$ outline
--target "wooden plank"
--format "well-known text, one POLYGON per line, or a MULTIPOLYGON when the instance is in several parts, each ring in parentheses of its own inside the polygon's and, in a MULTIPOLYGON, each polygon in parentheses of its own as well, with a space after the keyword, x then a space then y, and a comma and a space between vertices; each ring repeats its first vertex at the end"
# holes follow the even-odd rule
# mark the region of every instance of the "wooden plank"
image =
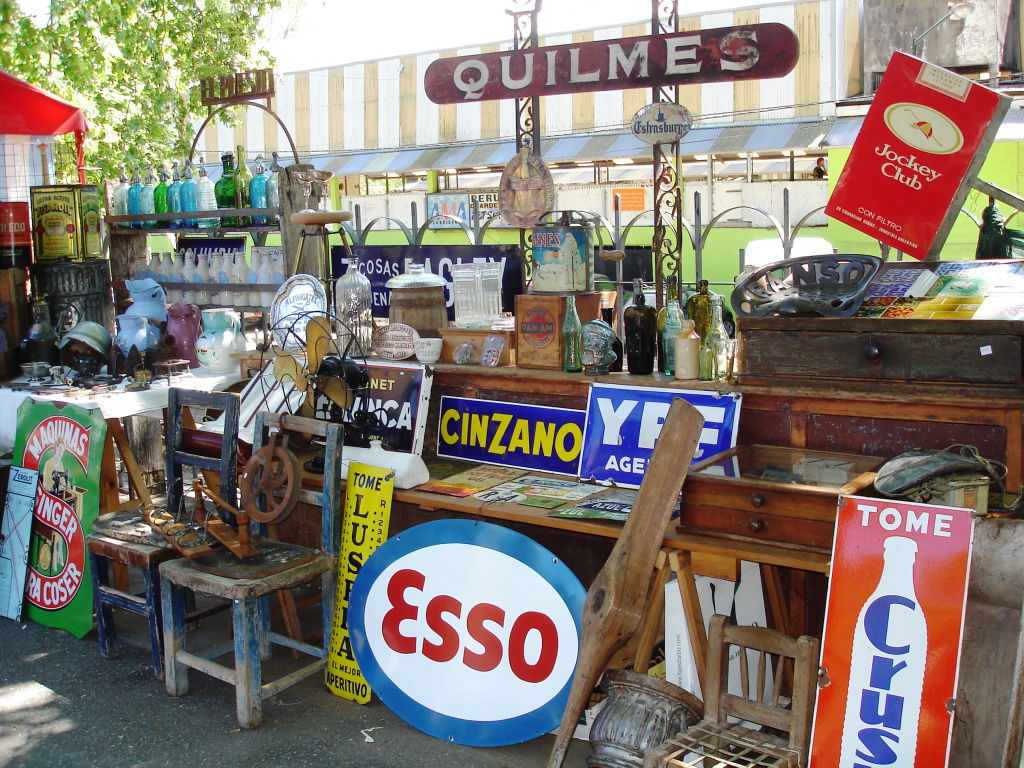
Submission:
POLYGON ((664 531, 687 474, 704 421, 698 411, 681 398, 672 402, 631 513, 606 563, 589 590, 582 620, 581 647, 576 670, 566 707, 548 763, 549 768, 558 768, 562 765, 577 721, 609 658, 639 627, 652 571, 657 559, 659 537, 664 531))
POLYGON ((663 614, 665 602, 664 591, 664 586, 671 572, 668 559, 668 554, 666 550, 662 550, 658 555, 656 567, 651 579, 651 583, 646 602, 646 610, 639 630, 637 634, 637 647, 632 669, 644 673, 648 670, 654 645, 659 635, 659 631, 663 625, 663 614))

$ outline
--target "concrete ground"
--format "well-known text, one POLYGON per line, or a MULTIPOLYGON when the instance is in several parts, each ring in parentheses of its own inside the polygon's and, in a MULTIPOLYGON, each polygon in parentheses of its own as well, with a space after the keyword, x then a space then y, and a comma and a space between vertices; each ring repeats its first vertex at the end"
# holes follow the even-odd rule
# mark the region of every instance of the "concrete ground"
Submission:
MULTIPOLYGON (((60 767, 161 768, 184 765, 199 768, 259 768, 267 765, 288 768, 407 768, 458 766, 462 768, 544 767, 554 738, 548 735, 523 744, 499 748, 472 748, 444 742, 412 728, 377 700, 363 707, 330 694, 316 675, 264 702, 264 725, 252 731, 239 730, 235 717, 234 691, 229 685, 195 671, 191 672, 188 696, 172 699, 152 673, 142 617, 116 612, 120 637, 141 645, 122 647, 121 657, 107 661, 100 656, 94 630, 81 641, 60 630, 0 618, 0 768, 51 768, 60 767)), ((566 768, 583 768, 590 750, 587 742, 575 741, 565 762, 566 768)), ((295 668, 297 664, 286 649, 276 647, 269 667, 295 668)), ((210 630, 219 643, 227 639, 226 622, 210 630)), ((206 623, 226 620, 223 614, 206 623)))

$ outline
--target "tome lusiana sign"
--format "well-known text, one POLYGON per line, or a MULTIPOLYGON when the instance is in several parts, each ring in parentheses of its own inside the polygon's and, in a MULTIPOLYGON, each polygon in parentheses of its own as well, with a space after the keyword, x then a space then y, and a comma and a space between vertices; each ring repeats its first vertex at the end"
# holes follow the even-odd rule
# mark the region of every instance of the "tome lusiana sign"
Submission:
POLYGON ((622 89, 782 77, 794 69, 800 48, 794 32, 782 24, 765 23, 607 40, 438 59, 430 64, 424 75, 425 92, 430 100, 439 104, 622 89))

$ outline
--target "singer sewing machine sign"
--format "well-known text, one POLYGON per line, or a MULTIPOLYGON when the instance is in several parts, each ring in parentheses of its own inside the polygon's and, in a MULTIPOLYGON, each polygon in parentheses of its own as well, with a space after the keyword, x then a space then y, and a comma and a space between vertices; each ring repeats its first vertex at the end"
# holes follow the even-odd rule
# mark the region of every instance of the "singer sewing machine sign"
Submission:
POLYGON ((822 648, 823 685, 819 684, 809 768, 833 768, 837 766, 899 766, 903 768, 941 768, 947 765, 953 716, 946 703, 955 699, 973 529, 971 510, 882 499, 849 496, 839 500, 822 648))
POLYGON ((794 69, 799 55, 799 42, 791 29, 775 22, 543 47, 533 49, 487 53, 436 60, 429 65, 423 78, 427 97, 437 104, 472 103, 482 100, 524 98, 559 94, 783 77, 794 69))
POLYGON ((14 449, 15 464, 39 473, 29 545, 28 573, 25 588, 25 617, 45 625, 63 629, 80 638, 93 628, 93 598, 84 541, 98 512, 100 466, 107 426, 99 410, 86 410, 69 404, 59 408, 52 402, 26 399, 18 409, 18 426, 14 449))

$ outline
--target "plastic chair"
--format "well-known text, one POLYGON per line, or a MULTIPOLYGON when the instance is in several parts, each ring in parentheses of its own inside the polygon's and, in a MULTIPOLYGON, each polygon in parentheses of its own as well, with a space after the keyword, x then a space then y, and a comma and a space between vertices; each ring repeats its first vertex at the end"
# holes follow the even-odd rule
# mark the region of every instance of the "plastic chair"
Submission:
POLYGON ((803 768, 807 763, 819 654, 819 639, 805 635, 797 639, 768 628, 730 625, 727 617, 716 614, 711 618, 706 674, 705 719, 645 754, 644 768, 784 768, 803 768), (739 654, 741 695, 728 693, 728 673, 730 653, 739 654), (785 737, 730 722, 729 716, 789 734, 785 737), (787 704, 781 696, 782 683, 792 675, 792 698, 787 704), (752 682, 748 656, 752 650, 756 656, 756 677, 752 682), (769 668, 772 673, 772 686, 767 685, 769 668))
POLYGON ((182 559, 160 565, 165 655, 165 687, 170 696, 182 696, 188 692, 188 669, 195 669, 235 686, 237 720, 242 728, 255 728, 263 723, 262 701, 324 669, 331 635, 339 529, 337 523, 341 501, 341 463, 343 444, 343 429, 341 425, 286 415, 262 413, 258 416, 253 449, 257 451, 267 442, 272 428, 322 436, 326 444, 323 492, 305 494, 321 505, 321 546, 310 559, 266 576, 242 578, 202 571, 182 559), (322 643, 314 646, 271 631, 268 598, 274 592, 299 586, 319 576, 321 583, 322 643), (216 647, 201 654, 186 649, 184 595, 186 590, 232 600, 233 647, 216 647), (315 661, 274 681, 263 683, 261 662, 270 659, 272 642, 314 657, 315 661), (233 650, 234 666, 230 668, 213 660, 233 650))

